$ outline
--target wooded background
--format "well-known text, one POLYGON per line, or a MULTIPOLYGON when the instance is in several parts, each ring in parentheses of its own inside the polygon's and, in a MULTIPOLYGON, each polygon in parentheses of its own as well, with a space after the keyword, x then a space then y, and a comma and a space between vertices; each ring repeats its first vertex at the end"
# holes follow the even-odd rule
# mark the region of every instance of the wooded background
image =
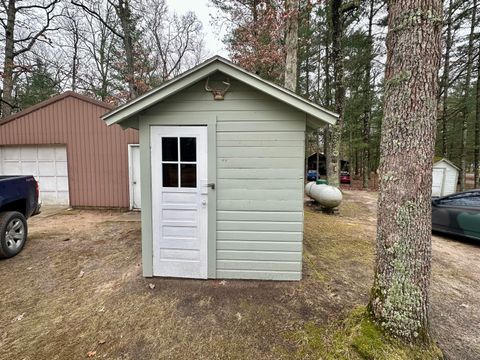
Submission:
MULTIPOLYGON (((115 104, 120 104, 145 92, 211 56, 205 44, 202 26, 194 12, 178 15, 169 10, 164 0, 107 0, 99 2, 92 0, 2 0, 0 6, 0 45, 3 79, 1 112, 2 118, 66 90, 73 90, 115 104)), ((380 133, 382 119, 387 5, 385 1, 371 0, 294 1, 276 0, 210 0, 213 24, 226 30, 225 43, 232 61, 268 80, 285 85, 285 70, 295 65, 297 76, 295 88, 298 94, 342 115, 337 128, 310 134, 306 153, 327 149, 327 154, 334 154, 338 145, 338 157, 350 161, 350 173, 367 187, 372 183, 370 175, 378 169, 380 133), (295 59, 287 55, 288 43, 297 48, 295 59), (291 39, 296 30, 294 25, 298 25, 297 37, 291 39)), ((444 0, 443 57, 439 81, 436 157, 446 157, 462 169, 461 187, 479 187, 480 145, 480 19, 479 0, 444 0), (465 183, 466 173, 475 174, 475 183, 465 183)))

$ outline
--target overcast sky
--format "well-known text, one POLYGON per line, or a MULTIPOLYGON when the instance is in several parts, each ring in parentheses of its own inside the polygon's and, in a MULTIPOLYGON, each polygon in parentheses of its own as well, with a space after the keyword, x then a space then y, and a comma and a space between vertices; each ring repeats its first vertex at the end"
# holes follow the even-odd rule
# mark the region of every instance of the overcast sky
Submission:
POLYGON ((197 0, 193 1, 179 0, 165 0, 170 10, 176 11, 178 14, 182 14, 188 11, 194 11, 203 25, 205 36, 206 48, 209 56, 219 55, 227 57, 228 53, 222 41, 225 32, 218 34, 216 27, 211 25, 211 20, 210 13, 214 13, 215 9, 208 6, 208 0, 197 0))

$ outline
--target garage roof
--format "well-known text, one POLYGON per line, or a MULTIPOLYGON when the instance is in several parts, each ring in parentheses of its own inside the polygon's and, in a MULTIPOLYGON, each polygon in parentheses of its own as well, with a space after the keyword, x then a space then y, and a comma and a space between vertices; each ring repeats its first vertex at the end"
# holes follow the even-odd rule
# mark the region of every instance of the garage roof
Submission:
POLYGON ((13 114, 0 120, 0 126, 24 116, 30 113, 50 105, 54 103, 64 99, 68 97, 73 97, 86 102, 102 107, 106 109, 113 109, 114 106, 91 98, 77 93, 73 91, 69 91, 56 95, 50 98, 35 105, 29 107, 19 112, 13 114))
POLYGON ((281 86, 265 80, 258 76, 245 70, 237 65, 219 56, 215 56, 175 78, 164 83, 160 86, 103 115, 102 118, 109 125, 116 124, 128 119, 142 111, 204 78, 215 72, 219 71, 277 99, 278 100, 288 104, 295 108, 304 112, 308 115, 309 124, 319 126, 326 124, 335 124, 338 115, 312 102, 305 99, 293 92, 281 86))

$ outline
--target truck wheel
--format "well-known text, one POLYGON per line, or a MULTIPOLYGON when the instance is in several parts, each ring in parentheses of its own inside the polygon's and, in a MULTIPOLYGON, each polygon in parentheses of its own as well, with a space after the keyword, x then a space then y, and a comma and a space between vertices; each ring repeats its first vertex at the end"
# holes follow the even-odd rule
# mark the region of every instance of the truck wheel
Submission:
POLYGON ((8 258, 17 255, 22 249, 27 238, 27 223, 24 215, 19 212, 13 211, 0 213, 0 258, 8 258))

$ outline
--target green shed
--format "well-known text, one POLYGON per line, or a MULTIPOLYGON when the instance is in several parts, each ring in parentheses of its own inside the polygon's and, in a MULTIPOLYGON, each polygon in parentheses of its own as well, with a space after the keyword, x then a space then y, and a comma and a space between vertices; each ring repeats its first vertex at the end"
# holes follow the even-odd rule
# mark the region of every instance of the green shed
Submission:
POLYGON ((140 136, 140 158, 142 219, 142 259, 144 276, 241 279, 301 280, 302 266, 305 132, 307 127, 316 128, 335 123, 337 115, 287 90, 243 69, 223 58, 216 56, 103 116, 108 125, 119 124, 124 128, 138 128, 140 136))

